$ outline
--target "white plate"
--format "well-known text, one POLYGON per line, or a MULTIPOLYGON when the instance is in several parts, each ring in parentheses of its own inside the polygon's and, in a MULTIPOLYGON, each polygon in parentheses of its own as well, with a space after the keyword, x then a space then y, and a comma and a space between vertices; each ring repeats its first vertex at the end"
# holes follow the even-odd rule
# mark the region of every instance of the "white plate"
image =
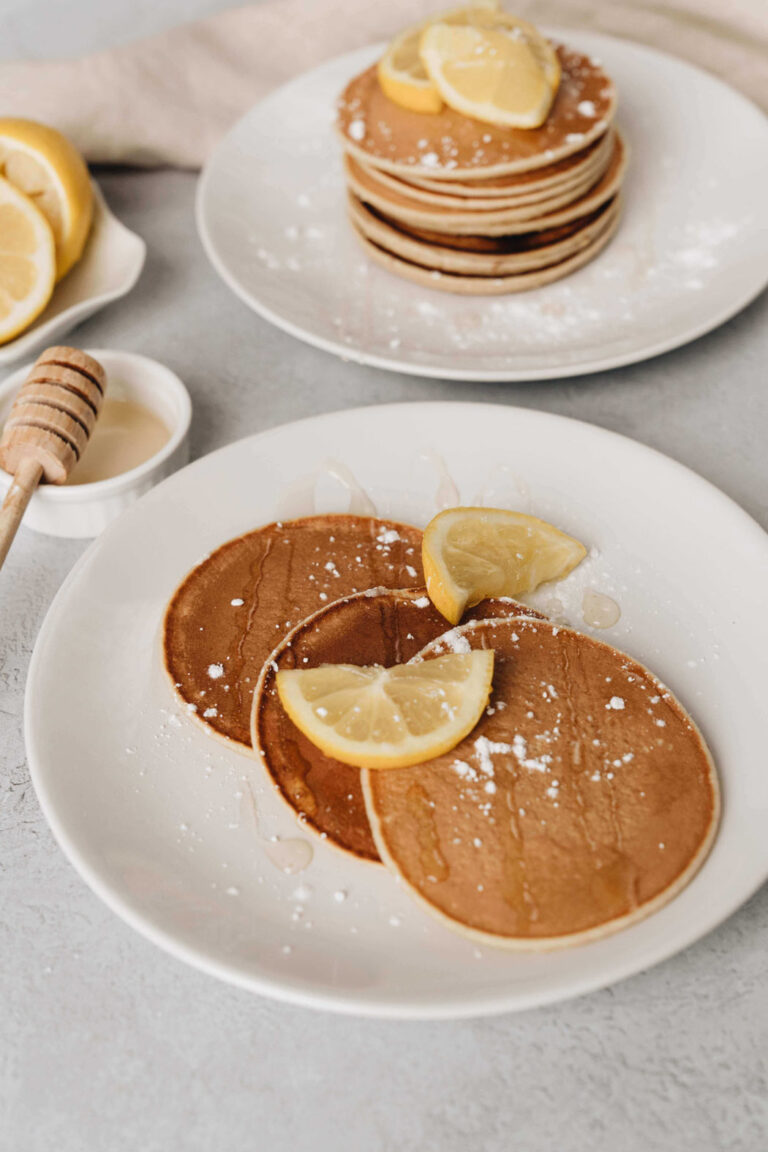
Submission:
POLYGON ((624 217, 616 238, 594 263, 559 283, 506 299, 454 297, 410 284, 369 263, 347 225, 339 145, 332 126, 334 101, 348 80, 377 57, 380 47, 341 56, 287 84, 251 110, 218 146, 201 177, 197 205, 198 226, 209 258, 231 289, 262 316, 301 339, 352 360, 423 376, 484 380, 528 380, 577 375, 635 362, 684 344, 722 323, 750 302, 768 282, 768 231, 762 222, 768 190, 768 122, 754 105, 715 78, 668 55, 606 36, 566 32, 554 34, 601 59, 620 89, 620 124, 632 151, 624 217))
POLYGON ((94 199, 94 221, 82 258, 56 287, 48 305, 32 326, 11 342, 0 346, 0 365, 12 364, 24 358, 33 358, 46 347, 55 344, 69 331, 111 302, 124 296, 133 288, 142 270, 146 252, 145 242, 117 219, 109 208, 97 184, 93 183, 94 199))
POLYGON ((748 897, 768 874, 768 774, 765 770, 768 723, 764 694, 768 623, 765 601, 768 538, 744 512, 704 480, 656 452, 599 428, 531 410, 449 403, 375 407, 316 417, 253 436, 194 463, 161 484, 109 526, 82 558, 58 594, 40 633, 29 673, 25 717, 28 757, 41 805, 60 843, 87 883, 125 920, 169 952, 210 973, 260 993, 339 1011, 398 1017, 452 1017, 526 1008, 598 988, 666 958, 712 928, 748 897), (329 478, 328 458, 346 466, 384 514, 423 524, 443 501, 479 501, 529 510, 571 531, 597 551, 566 581, 547 593, 578 626, 584 586, 611 594, 622 605, 621 621, 603 636, 647 663, 668 682, 699 721, 714 752, 724 786, 724 820, 711 856, 688 889, 655 916, 607 940, 551 955, 512 955, 476 948, 423 913, 383 868, 351 859, 305 832, 267 784, 260 764, 209 738, 177 705, 160 669, 157 637, 166 601, 187 570, 222 541, 285 514, 287 493, 297 515, 316 470, 318 510, 346 511, 349 493, 329 478), (315 856, 305 873, 288 877, 271 865, 264 848, 271 836, 308 838, 315 856))

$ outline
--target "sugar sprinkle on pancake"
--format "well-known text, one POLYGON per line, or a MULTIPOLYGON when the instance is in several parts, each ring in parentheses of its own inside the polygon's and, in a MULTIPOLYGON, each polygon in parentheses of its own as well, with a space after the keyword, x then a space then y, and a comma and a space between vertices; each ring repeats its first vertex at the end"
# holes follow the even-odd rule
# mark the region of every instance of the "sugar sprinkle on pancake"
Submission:
MULTIPOLYGON (((407 662, 432 640, 446 634, 447 623, 430 602, 425 591, 374 589, 327 605, 290 632, 271 655, 253 698, 252 743, 281 795, 307 825, 336 845, 357 856, 376 861, 378 857, 364 806, 359 770, 325 755, 300 732, 283 710, 274 681, 278 671, 295 668, 311 668, 323 664, 392 665, 407 662)), ((528 612, 537 618, 541 615, 513 601, 488 601, 474 608, 471 614, 479 618, 528 612)))
POLYGON ((406 195, 409 201, 468 211, 510 208, 548 202, 559 196, 569 195, 573 200, 597 182, 610 161, 613 148, 614 135, 613 129, 601 140, 599 151, 584 164, 574 169, 569 177, 529 187, 522 183, 523 177, 507 178, 510 182, 516 178, 517 186, 509 183, 506 192, 497 187, 491 196, 455 194, 455 186, 451 185, 438 189, 427 188, 417 181, 406 181, 368 165, 364 165, 356 158, 350 156, 344 157, 348 184, 353 187, 356 176, 364 178, 369 187, 378 188, 383 195, 388 191, 406 195))
POLYGON ((385 215, 406 223, 428 227, 433 226, 447 232, 454 230, 449 226, 455 221, 470 225, 465 231, 487 234, 486 223, 503 223, 536 218, 576 202, 588 193, 601 177, 587 178, 581 185, 571 186, 542 197, 527 199, 523 204, 516 201, 473 201, 469 207, 465 199, 434 196, 431 201, 423 200, 418 189, 414 190, 400 180, 399 187, 384 185, 373 170, 366 171, 354 159, 346 158, 345 166, 348 188, 362 201, 373 206, 385 215))
POLYGON ((432 179, 456 180, 506 175, 550 165, 587 147, 604 133, 615 112, 615 88, 598 63, 571 48, 558 47, 562 75, 558 92, 547 120, 539 129, 505 128, 477 121, 447 107, 433 116, 401 108, 386 97, 378 84, 376 65, 351 80, 338 103, 338 123, 345 149, 365 162, 397 174, 425 176, 432 179))
MULTIPOLYGON (((450 753, 413 768, 362 774, 367 809, 380 855, 417 898, 450 927, 485 942, 514 949, 540 950, 586 942, 629 925, 664 905, 687 884, 705 859, 715 834, 719 812, 719 788, 712 760, 693 722, 673 695, 639 663, 597 640, 547 622, 521 619, 464 624, 453 633, 472 646, 495 650, 494 688, 488 710, 474 731, 450 753)), ((422 655, 438 656, 444 649, 437 640, 422 655)))
POLYGON ((381 519, 348 515, 323 515, 271 524, 225 543, 189 573, 174 594, 166 612, 163 640, 165 665, 172 684, 193 715, 213 733, 249 750, 252 694, 268 655, 287 632, 324 604, 371 586, 406 588, 423 584, 420 550, 422 534, 417 528, 381 519))
POLYGON ((553 227, 585 216, 616 195, 623 179, 627 162, 627 151, 618 132, 614 139, 614 148, 607 168, 593 185, 576 196, 557 196, 548 201, 518 208, 487 209, 477 210, 442 207, 413 200, 407 193, 378 188, 359 166, 355 172, 348 165, 348 178, 350 186, 359 199, 375 208, 388 219, 405 225, 432 229, 444 233, 494 237, 553 227))
POLYGON ((381 169, 375 169, 381 178, 401 180, 409 187, 415 187, 445 195, 460 196, 470 199, 499 196, 504 197, 514 193, 525 195, 532 191, 539 191, 569 184, 586 170, 601 167, 611 146, 611 131, 608 130, 584 149, 548 166, 521 173, 490 178, 448 182, 409 174, 408 179, 388 175, 381 169))

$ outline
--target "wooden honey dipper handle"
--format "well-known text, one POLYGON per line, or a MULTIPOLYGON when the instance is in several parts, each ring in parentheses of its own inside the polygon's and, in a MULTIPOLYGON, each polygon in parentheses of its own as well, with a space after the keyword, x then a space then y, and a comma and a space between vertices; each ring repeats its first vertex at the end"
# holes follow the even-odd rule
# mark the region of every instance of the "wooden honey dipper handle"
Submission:
POLYGON ((74 348, 55 346, 43 352, 30 371, 14 402, 0 437, 0 467, 15 477, 0 511, 0 568, 3 563, 30 499, 40 481, 62 485, 84 451, 100 410, 106 385, 106 374, 97 360, 74 348))
POLYGON ((36 489, 43 474, 43 466, 31 457, 22 461, 14 477, 13 482, 0 509, 0 567, 2 567, 30 499, 36 489))

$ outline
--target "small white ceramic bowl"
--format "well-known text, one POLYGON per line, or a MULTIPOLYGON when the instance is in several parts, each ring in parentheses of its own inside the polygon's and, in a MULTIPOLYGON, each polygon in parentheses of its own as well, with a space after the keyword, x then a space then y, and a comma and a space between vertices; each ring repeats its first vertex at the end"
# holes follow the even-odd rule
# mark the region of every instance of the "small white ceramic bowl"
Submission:
MULTIPOLYGON (((78 538, 94 537, 112 520, 150 488, 187 462, 189 453, 188 436, 191 419, 191 400, 183 383, 172 371, 157 361, 134 353, 88 348, 88 352, 102 364, 107 374, 107 395, 119 399, 131 399, 158 415, 170 432, 170 439, 157 453, 142 464, 113 478, 92 483, 69 485, 42 485, 33 496, 24 516, 23 525, 50 535, 78 538)), ((11 405, 31 366, 27 365, 15 372, 0 385, 0 428, 6 418, 11 405)), ((11 484, 10 476, 0 469, 0 501, 11 484)))
POLYGON ((134 286, 142 270, 146 253, 146 243, 117 219, 110 210, 97 184, 93 183, 94 197, 94 216, 92 228, 82 257, 62 281, 57 284, 47 307, 32 325, 13 340, 0 346, 0 365, 11 364, 36 355, 46 347, 60 343, 68 331, 111 302, 126 295, 134 286))

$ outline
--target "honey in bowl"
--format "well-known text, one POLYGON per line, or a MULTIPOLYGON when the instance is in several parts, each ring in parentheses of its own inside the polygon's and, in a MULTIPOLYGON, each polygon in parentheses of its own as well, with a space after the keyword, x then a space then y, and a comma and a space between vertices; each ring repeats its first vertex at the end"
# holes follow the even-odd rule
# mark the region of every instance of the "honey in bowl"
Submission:
POLYGON ((170 439, 170 431, 157 414, 133 400, 111 397, 107 394, 86 451, 72 470, 66 482, 68 486, 94 483, 118 476, 139 466, 158 453, 170 439))

